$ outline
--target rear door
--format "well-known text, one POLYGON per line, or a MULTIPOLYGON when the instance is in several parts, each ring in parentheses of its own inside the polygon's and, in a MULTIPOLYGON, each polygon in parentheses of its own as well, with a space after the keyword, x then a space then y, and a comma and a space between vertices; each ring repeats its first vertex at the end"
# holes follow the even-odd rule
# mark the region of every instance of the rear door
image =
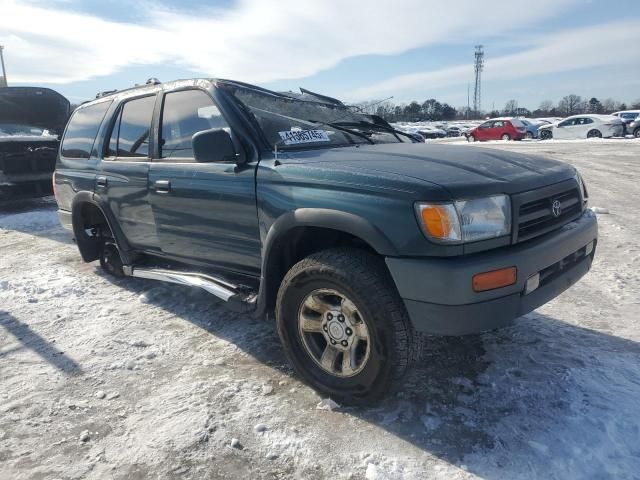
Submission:
POLYGON ((496 140, 501 139, 502 135, 507 132, 504 121, 494 121, 492 127, 488 132, 488 140, 496 140))
POLYGON ((158 245, 155 222, 148 194, 148 172, 149 174, 151 125, 156 98, 156 93, 146 96, 128 99, 121 104, 112 118, 103 161, 96 178, 96 193, 106 199, 128 241, 134 248, 145 249, 155 249, 158 245))
POLYGON ((592 119, 588 117, 580 117, 575 120, 575 125, 573 129, 574 138, 586 138, 589 131, 592 130, 593 124, 594 123, 592 119))
POLYGON ((203 90, 195 88, 164 93, 160 115, 158 155, 153 160, 149 173, 150 195, 161 248, 165 255, 191 263, 258 277, 260 272, 261 246, 259 236, 255 189, 255 171, 258 160, 239 166, 234 163, 196 163, 193 155, 192 136, 197 132, 214 128, 231 129, 209 93, 203 90))

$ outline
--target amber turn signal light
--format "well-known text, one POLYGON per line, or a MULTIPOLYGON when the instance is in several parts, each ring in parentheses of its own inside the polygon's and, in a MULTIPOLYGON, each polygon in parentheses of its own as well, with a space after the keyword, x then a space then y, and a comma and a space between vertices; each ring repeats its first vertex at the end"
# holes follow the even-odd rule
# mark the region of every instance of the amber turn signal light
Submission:
MULTIPOLYGON (((451 236, 453 228, 451 215, 455 215, 455 211, 452 212, 451 206, 447 205, 426 205, 421 208, 420 215, 424 226, 430 235, 436 239, 445 239, 451 236)), ((456 216, 453 221, 457 220, 456 216)))
POLYGON ((501 269, 477 274, 473 276, 472 282, 473 290, 476 292, 480 292, 499 288, 515 284, 517 279, 517 267, 509 267, 501 269))

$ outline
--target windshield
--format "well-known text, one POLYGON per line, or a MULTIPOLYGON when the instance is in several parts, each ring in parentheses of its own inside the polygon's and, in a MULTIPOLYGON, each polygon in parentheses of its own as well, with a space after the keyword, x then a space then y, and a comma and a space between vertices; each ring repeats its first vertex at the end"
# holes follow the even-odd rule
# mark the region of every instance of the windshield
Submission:
POLYGON ((21 124, 4 123, 0 123, 0 137, 15 136, 32 136, 39 137, 48 136, 55 137, 55 135, 46 129, 36 126, 21 124))
POLYGON ((238 86, 233 92, 235 98, 245 105, 254 116, 270 145, 279 149, 318 147, 331 147, 367 143, 396 143, 410 141, 392 132, 392 128, 385 124, 375 123, 372 117, 360 114, 345 106, 298 99, 279 94, 266 92, 238 86))

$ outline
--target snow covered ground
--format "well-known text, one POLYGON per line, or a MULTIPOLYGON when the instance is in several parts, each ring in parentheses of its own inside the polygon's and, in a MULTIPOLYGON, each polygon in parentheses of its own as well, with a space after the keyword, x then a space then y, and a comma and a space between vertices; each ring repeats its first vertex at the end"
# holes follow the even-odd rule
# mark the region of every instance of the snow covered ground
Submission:
POLYGON ((345 478, 463 479, 468 478, 640 478, 640 229, 637 212, 640 195, 640 140, 577 142, 499 142, 467 145, 469 149, 490 147, 552 156, 578 166, 588 184, 592 205, 600 208, 600 242, 592 271, 564 295, 505 329, 479 336, 432 339, 420 367, 412 373, 403 391, 375 407, 318 410, 319 397, 295 378, 285 360, 272 323, 226 312, 213 298, 198 290, 135 279, 114 280, 102 274, 97 264, 83 264, 69 234, 59 226, 52 201, 21 202, 0 207, 0 479, 293 478, 308 479, 345 478))

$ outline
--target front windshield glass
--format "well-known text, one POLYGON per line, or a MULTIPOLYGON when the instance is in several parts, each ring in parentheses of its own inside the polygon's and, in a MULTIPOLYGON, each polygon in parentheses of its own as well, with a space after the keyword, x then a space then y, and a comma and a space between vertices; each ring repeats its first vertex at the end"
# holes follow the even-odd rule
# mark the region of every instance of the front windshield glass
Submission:
POLYGON ((15 136, 37 136, 35 137, 50 136, 55 137, 54 133, 40 127, 22 124, 4 123, 0 123, 0 137, 15 136))
POLYGON ((386 126, 374 123, 372 117, 360 114, 347 107, 329 104, 317 101, 300 100, 283 95, 238 87, 232 92, 238 101, 243 103, 254 116, 270 145, 279 149, 319 147, 330 147, 368 143, 396 143, 410 141, 385 130, 386 126))

